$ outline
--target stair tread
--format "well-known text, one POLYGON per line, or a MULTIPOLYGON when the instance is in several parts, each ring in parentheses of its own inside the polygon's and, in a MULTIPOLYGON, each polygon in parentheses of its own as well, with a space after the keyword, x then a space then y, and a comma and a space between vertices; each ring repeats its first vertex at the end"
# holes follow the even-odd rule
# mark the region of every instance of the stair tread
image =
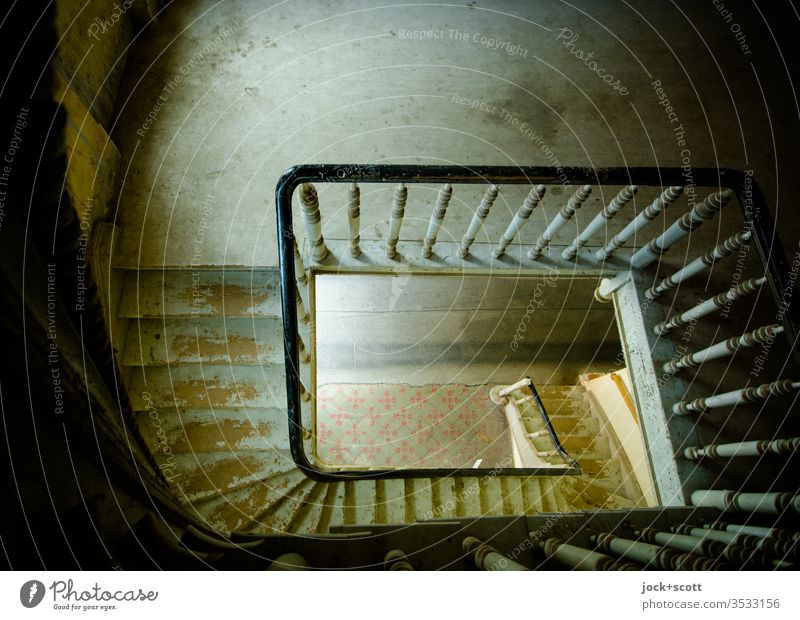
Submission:
POLYGON ((273 364, 266 366, 211 365, 198 368, 191 366, 163 367, 159 366, 131 368, 129 396, 134 410, 143 411, 153 407, 181 407, 199 409, 210 408, 273 407, 286 408, 286 386, 283 366, 273 364))
POLYGON ((246 364, 283 363, 283 344, 282 325, 280 319, 227 318, 195 318, 139 319, 130 321, 121 363, 127 366, 159 366, 171 364, 246 364))
POLYGON ((119 316, 128 318, 189 317, 207 316, 228 317, 280 317, 279 279, 277 270, 212 270, 166 270, 138 271, 132 270, 127 273, 118 311, 119 316))
POLYGON ((193 509, 212 527, 227 532, 246 529, 253 524, 253 520, 263 513, 266 507, 274 506, 306 479, 299 470, 293 469, 259 481, 254 481, 242 488, 202 501, 191 502, 193 509))
POLYGON ((295 465, 288 450, 247 451, 249 452, 176 454, 172 456, 176 464, 175 469, 180 476, 176 481, 185 497, 190 501, 197 501, 218 496, 296 469, 295 465))
POLYGON ((286 413, 276 408, 192 409, 161 408, 155 410, 135 412, 134 420, 147 445, 152 446, 167 444, 174 454, 187 453, 227 452, 253 450, 284 449, 288 447, 288 422, 286 413))

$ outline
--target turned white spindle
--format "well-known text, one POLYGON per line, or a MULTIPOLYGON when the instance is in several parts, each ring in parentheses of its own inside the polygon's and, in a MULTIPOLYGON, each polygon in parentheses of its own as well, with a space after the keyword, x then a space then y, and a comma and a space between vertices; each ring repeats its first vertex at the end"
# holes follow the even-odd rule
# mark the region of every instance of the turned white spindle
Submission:
POLYGON ((675 273, 664 279, 645 292, 646 298, 653 300, 669 290, 676 287, 681 283, 707 269, 724 258, 740 250, 749 243, 751 236, 751 231, 744 231, 737 234, 727 239, 712 250, 697 258, 675 273))
POLYGON ((584 185, 575 192, 570 198, 567 203, 554 218, 546 229, 538 239, 532 248, 530 248, 527 254, 528 258, 535 260, 541 256, 543 249, 547 247, 557 233, 575 214, 589 196, 592 190, 591 185, 584 185))
POLYGON ((350 239, 349 253, 352 257, 356 257, 361 254, 360 245, 360 189, 356 183, 350 183, 348 191, 348 216, 350 239))
POLYGON ((657 259, 672 246, 697 228, 705 221, 711 220, 717 212, 725 206, 733 195, 733 190, 726 189, 711 194, 693 208, 690 212, 685 214, 675 222, 663 233, 638 251, 631 257, 630 264, 635 269, 641 269, 648 266, 657 259))
POLYGON ((597 260, 603 261, 609 258, 625 243, 636 235, 636 233, 644 227, 681 196, 684 190, 682 186, 671 186, 666 189, 649 205, 630 222, 616 235, 611 240, 607 245, 596 253, 597 260))
POLYGON ((736 560, 740 564, 746 564, 750 566, 790 568, 793 566, 782 558, 796 559, 800 550, 794 541, 788 540, 779 540, 732 530, 709 528, 707 523, 702 529, 688 524, 682 524, 671 528, 684 534, 696 537, 704 542, 718 548, 723 547, 722 556, 736 560))
POLYGON ((498 195, 499 191, 497 185, 492 185, 487 189, 483 198, 471 221, 462 241, 459 251, 459 256, 465 259, 469 254, 469 249, 476 239, 478 232, 489 212, 498 195))
POLYGON ((314 261, 319 262, 325 259, 329 252, 323 237, 321 227, 321 218, 318 197, 316 190, 312 184, 304 183, 300 189, 301 212, 306 228, 307 236, 312 248, 311 256, 314 261))
POLYGON ((722 341, 700 351, 673 359, 663 365, 663 372, 670 374, 675 374, 685 369, 698 367, 707 361, 733 355, 741 348, 746 348, 772 341, 776 335, 783 332, 783 327, 776 324, 761 327, 745 334, 722 341))
POLYGON ((681 553, 662 546, 618 537, 608 533, 599 533, 589 537, 598 550, 612 553, 641 564, 646 568, 661 570, 709 570, 715 568, 713 560, 696 555, 681 553))
POLYGON ((311 395, 302 383, 299 383, 299 388, 300 396, 302 401, 310 401, 311 397, 311 395))
POLYGON ((612 219, 620 209, 633 199, 638 190, 638 186, 634 185, 630 185, 623 188, 615 197, 586 227, 573 241, 570 246, 562 252, 562 258, 569 260, 573 258, 577 255, 578 250, 586 244, 590 238, 606 225, 608 221, 612 219))
POLYGON ((682 401, 673 405, 673 413, 680 415, 687 415, 693 412, 700 413, 709 409, 724 407, 729 407, 756 402, 770 397, 787 395, 800 388, 800 382, 794 382, 790 380, 780 380, 767 384, 763 384, 757 387, 748 387, 708 397, 698 398, 691 401, 682 401))
POLYGON ((567 544, 556 538, 550 538, 538 544, 538 548, 547 556, 574 570, 600 571, 619 570, 642 570, 638 566, 601 553, 573 545, 567 544))
POLYGON ((452 197, 453 190, 451 184, 446 184, 439 191, 436 204, 432 213, 425 239, 424 240, 422 254, 425 258, 429 258, 432 254, 432 248, 436 241, 438 233, 444 219, 448 205, 452 197))
POLYGON ((295 276, 298 282, 305 285, 308 280, 300 251, 295 237, 293 240, 293 248, 295 272, 295 276))
POLYGON ((512 221, 509 225, 492 254, 494 258, 498 258, 504 254, 506 249, 511 242, 530 216, 533 210, 541 202, 546 190, 545 186, 540 184, 531 189, 523 204, 516 213, 512 221))
POLYGON ((659 545, 673 549, 680 552, 706 556, 712 558, 719 558, 722 554, 724 558, 725 545, 715 540, 707 540, 701 537, 697 537, 685 534, 660 531, 653 528, 644 528, 643 530, 635 531, 636 536, 642 541, 647 543, 659 545))
POLYGON ((396 247, 399 240, 400 230, 402 225, 407 197, 407 189, 404 183, 400 183, 394 191, 389 230, 386 251, 387 258, 394 258, 397 254, 396 247))
POLYGON ((743 457, 755 457, 768 454, 786 455, 796 453, 800 448, 800 437, 769 440, 760 440, 719 444, 711 444, 701 447, 695 446, 687 447, 684 451, 685 458, 692 460, 698 460, 702 458, 715 459, 721 459, 743 457))
POLYGON ((748 280, 732 288, 725 292, 705 300, 687 311, 657 325, 652 329, 656 335, 663 335, 669 333, 678 327, 682 327, 707 315, 719 310, 746 295, 754 293, 766 282, 766 277, 748 280))
POLYGON ((739 492, 728 490, 711 490, 702 489, 691 492, 691 504, 698 507, 712 507, 724 511, 735 511, 775 515, 779 515, 789 511, 800 513, 800 495, 783 492, 739 492))
POLYGON ((295 288, 295 294, 297 310, 298 316, 302 323, 309 323, 309 318, 307 313, 306 313, 304 305, 299 289, 295 288))
POLYGON ((480 570, 493 571, 528 571, 528 568, 512 559, 505 556, 496 549, 477 538, 472 536, 468 536, 463 541, 462 546, 464 553, 471 555, 475 564, 480 570))
POLYGON ((303 341, 299 334, 298 335, 297 343, 298 349, 298 356, 301 363, 307 363, 311 360, 303 341))
POLYGON ((779 528, 758 526, 747 524, 737 524, 720 521, 714 521, 716 522, 704 524, 705 528, 725 531, 736 534, 740 534, 764 538, 768 538, 781 541, 796 542, 800 541, 800 532, 792 532, 788 530, 779 528))

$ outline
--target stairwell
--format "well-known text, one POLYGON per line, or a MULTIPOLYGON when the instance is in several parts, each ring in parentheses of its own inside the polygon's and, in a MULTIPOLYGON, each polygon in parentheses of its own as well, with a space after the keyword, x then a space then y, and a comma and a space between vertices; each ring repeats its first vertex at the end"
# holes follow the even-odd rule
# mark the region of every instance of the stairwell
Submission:
POLYGON ((296 468, 289 451, 280 303, 277 270, 170 270, 126 270, 117 315, 127 332, 120 359, 134 411, 133 424, 177 498, 204 523, 221 532, 322 534, 340 526, 400 524, 425 520, 577 511, 596 508, 629 508, 642 504, 641 492, 636 486, 630 471, 618 457, 614 438, 579 386, 542 386, 539 392, 564 447, 583 467, 581 476, 547 477, 500 476, 362 480, 317 483, 296 468))

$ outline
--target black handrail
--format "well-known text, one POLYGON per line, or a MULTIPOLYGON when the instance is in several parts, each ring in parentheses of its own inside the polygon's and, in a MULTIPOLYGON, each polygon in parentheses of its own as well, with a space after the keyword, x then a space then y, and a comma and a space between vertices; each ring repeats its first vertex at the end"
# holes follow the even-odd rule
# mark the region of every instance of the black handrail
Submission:
POLYGON ((294 191, 300 184, 313 182, 334 183, 362 182, 369 183, 435 183, 516 184, 624 185, 631 184, 655 186, 686 185, 688 178, 694 186, 729 188, 736 193, 745 222, 750 229, 776 305, 783 310, 782 323, 794 357, 800 364, 800 342, 797 335, 800 322, 800 305, 793 303, 795 282, 762 193, 755 179, 742 171, 732 169, 700 168, 691 170, 691 178, 681 168, 633 167, 592 168, 582 167, 439 166, 360 164, 304 164, 287 169, 276 185, 277 224, 284 336, 290 448, 295 463, 307 476, 320 481, 360 478, 391 478, 436 477, 455 475, 479 477, 487 475, 537 475, 531 470, 508 468, 484 469, 424 469, 322 471, 309 462, 304 450, 300 398, 298 328, 295 307, 294 234, 291 199, 294 191))

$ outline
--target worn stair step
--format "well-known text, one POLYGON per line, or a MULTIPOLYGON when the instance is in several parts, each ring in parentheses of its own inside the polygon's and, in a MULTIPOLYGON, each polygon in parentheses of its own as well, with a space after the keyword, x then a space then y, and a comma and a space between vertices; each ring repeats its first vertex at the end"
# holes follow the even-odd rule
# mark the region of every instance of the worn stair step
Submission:
POLYGON ((566 481, 560 485, 563 496, 567 497, 573 510, 615 509, 632 507, 633 503, 627 498, 617 494, 595 481, 585 481, 575 480, 571 482, 566 481))
POLYGON ((119 316, 128 318, 195 317, 280 317, 280 297, 278 273, 274 270, 243 271, 201 270, 194 271, 144 270, 127 272, 118 312, 119 316))
POLYGON ((332 528, 344 525, 345 482, 341 481, 329 483, 325 496, 319 522, 316 531, 320 534, 328 533, 332 528))
POLYGON ((480 478, 474 477, 456 477, 454 480, 454 490, 456 494, 456 516, 465 518, 481 516, 480 485, 480 478))
POLYGON ((540 486, 542 494, 542 500, 543 512, 551 513, 556 512, 560 512, 558 502, 554 492, 554 481, 552 477, 542 477, 540 486))
POLYGON ((316 482, 312 479, 303 477, 299 482, 287 488, 285 492, 280 492, 278 496, 260 512, 250 525, 245 527, 245 531, 267 534, 284 535, 291 533, 290 525, 296 516, 306 504, 307 499, 314 489, 316 482))
POLYGON ((453 477, 446 477, 432 479, 431 490, 432 490, 433 516, 434 519, 444 519, 455 518, 457 515, 457 506, 455 485, 455 481, 453 477))
POLYGON ((276 408, 228 409, 175 409, 164 408, 135 412, 134 420, 147 445, 157 450, 166 444, 173 453, 224 452, 235 452, 253 450, 284 449, 288 447, 288 428, 287 413, 276 408))
POLYGON ((499 478, 495 476, 489 476, 481 480, 480 504, 481 508, 481 514, 488 516, 503 516, 503 497, 502 486, 499 478))
POLYGON ((198 368, 193 366, 161 367, 144 367, 131 369, 129 396, 134 410, 144 411, 152 408, 179 407, 196 409, 215 408, 286 408, 286 388, 283 365, 255 366, 209 365, 198 368))
POLYGON ((527 477, 523 480, 522 489, 525 506, 524 514, 535 514, 544 511, 541 487, 541 479, 538 477, 527 477))
POLYGON ((597 458, 610 458, 609 439, 603 435, 595 436, 569 436, 561 438, 562 447, 574 458, 579 458, 583 455, 597 455, 597 458))
POLYGON ((277 318, 172 318, 162 319, 130 319, 122 361, 123 366, 155 366, 185 364, 282 364, 284 360, 282 322, 277 318))
MULTIPOLYGON (((600 424, 596 419, 588 417, 568 417, 560 416, 558 417, 550 418, 551 424, 559 439, 573 435, 582 436, 592 436, 597 435, 600 431, 600 424)), ((540 420, 525 416, 523 419, 527 432, 534 432, 544 428, 540 420)))
POLYGON ((190 501, 195 501, 224 494, 256 482, 268 479, 272 476, 296 469, 295 465, 288 450, 266 450, 237 453, 203 453, 174 455, 173 459, 176 465, 175 470, 178 476, 175 480, 183 495, 190 501))
POLYGON ((265 508, 276 504, 303 481, 308 479, 297 468, 290 471, 279 473, 266 479, 255 481, 244 487, 203 501, 192 502, 192 506, 211 525, 220 531, 227 532, 236 530, 245 531, 252 525, 254 519, 264 512, 265 508))
POLYGON ((288 526, 288 530, 293 533, 299 535, 310 535, 316 533, 328 488, 329 484, 321 482, 316 482, 311 492, 288 526))
MULTIPOLYGON (((569 399, 543 400, 543 405, 548 416, 551 420, 565 417, 580 418, 591 417, 591 412, 589 403, 583 400, 569 399)), ((535 410, 526 408, 524 417, 539 417, 535 410)))
POLYGON ((581 386, 571 385, 542 385, 544 386, 535 385, 537 392, 542 400, 548 400, 561 399, 559 400, 569 399, 577 395, 583 394, 584 390, 581 386))
POLYGON ((347 480, 345 483, 344 525, 368 525, 375 524, 376 514, 375 500, 376 496, 375 484, 375 480, 347 480))
POLYGON ((522 479, 515 477, 503 477, 500 479, 503 498, 503 513, 506 515, 517 515, 524 514, 525 509, 524 500, 524 492, 522 488, 522 479))
POLYGON ((375 481, 376 489, 376 524, 405 524, 405 484, 403 479, 380 479, 375 481))
POLYGON ((430 520, 434 518, 431 484, 431 479, 427 478, 410 478, 405 480, 406 518, 406 522, 411 523, 418 521, 423 521, 430 520))

